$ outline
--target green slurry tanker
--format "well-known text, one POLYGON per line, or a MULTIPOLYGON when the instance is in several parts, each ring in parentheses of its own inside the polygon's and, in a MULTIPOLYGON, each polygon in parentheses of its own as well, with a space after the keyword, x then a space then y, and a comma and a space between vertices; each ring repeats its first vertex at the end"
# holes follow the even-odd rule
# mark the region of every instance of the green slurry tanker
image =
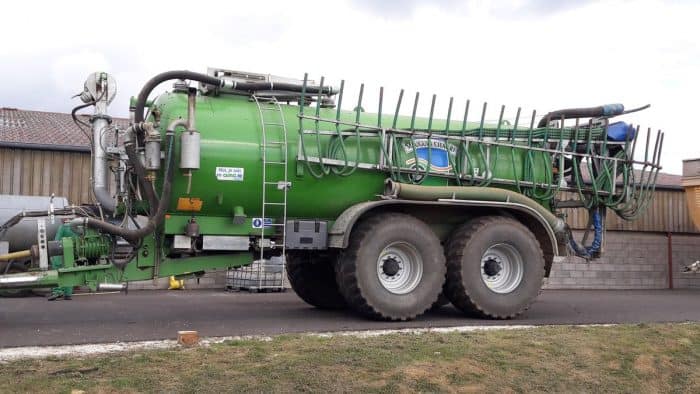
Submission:
POLYGON ((92 183, 96 204, 22 212, 0 227, 0 234, 29 216, 63 221, 54 240, 40 231, 32 248, 0 256, 6 268, 19 261, 32 261, 24 269, 0 276, 0 289, 54 288, 54 297, 69 296, 74 286, 86 286, 94 291, 125 290, 128 282, 162 277, 200 275, 209 270, 238 268, 274 259, 284 262, 290 285, 305 302, 320 308, 348 308, 374 319, 409 320, 447 301, 466 313, 489 318, 512 318, 532 304, 553 264, 570 254, 594 260, 604 249, 606 212, 631 220, 643 212, 653 194, 663 141, 660 131, 640 138, 639 128, 613 118, 645 108, 626 110, 619 104, 553 111, 540 116, 497 108, 498 118, 486 120, 487 106, 449 101, 438 120, 435 95, 421 104, 420 95, 404 95, 403 89, 389 104, 382 89, 368 101, 362 85, 357 96, 349 97, 342 81, 337 89, 320 81, 300 80, 211 68, 206 74, 183 71, 164 72, 149 80, 131 103, 131 125, 124 131, 113 124, 107 110, 117 91, 114 79, 103 72, 90 75, 75 110, 94 108, 90 123, 74 118, 92 137, 92 183), (564 219, 571 209, 586 209, 590 219, 584 240, 575 240, 564 219), (173 89, 154 98, 151 91, 169 80, 173 89), (376 111, 363 109, 369 101, 376 111))

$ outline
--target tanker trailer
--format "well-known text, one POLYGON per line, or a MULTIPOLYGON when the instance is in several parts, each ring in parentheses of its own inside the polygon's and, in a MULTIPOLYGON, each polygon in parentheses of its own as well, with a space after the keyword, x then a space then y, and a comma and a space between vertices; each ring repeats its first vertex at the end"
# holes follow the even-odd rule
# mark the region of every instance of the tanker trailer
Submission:
POLYGON ((626 111, 621 104, 553 111, 539 117, 534 111, 525 121, 520 109, 508 118, 502 106, 498 120, 487 121, 487 103, 475 110, 468 100, 460 110, 451 98, 444 119, 437 119, 436 96, 429 98, 430 113, 419 117, 420 94, 405 99, 403 89, 389 107, 380 88, 376 114, 363 110, 364 84, 356 98, 349 98, 342 81, 337 90, 323 81, 297 80, 211 68, 206 74, 183 71, 165 72, 148 81, 131 104, 131 125, 124 131, 112 126, 107 110, 117 88, 113 79, 103 72, 88 77, 79 108, 94 107, 92 121, 94 190, 101 216, 76 212, 59 238, 35 249, 62 260, 56 268, 0 277, 0 287, 87 286, 94 290, 124 289, 129 281, 195 274, 210 270, 240 267, 284 255, 290 285, 305 302, 320 308, 348 308, 373 319, 406 320, 419 316, 434 305, 450 301, 463 312, 489 318, 511 318, 532 304, 553 264, 571 253, 592 260, 604 251, 605 215, 610 210, 628 220, 642 213, 653 193, 663 139, 660 131, 651 145, 651 129, 642 145, 644 160, 634 160, 640 128, 611 119, 646 107, 626 111), (564 220, 567 209, 586 209, 593 241, 575 241, 564 220), (152 90, 165 81, 173 81, 172 89, 151 100, 152 90), (115 193, 107 192, 110 181, 116 183, 115 193))

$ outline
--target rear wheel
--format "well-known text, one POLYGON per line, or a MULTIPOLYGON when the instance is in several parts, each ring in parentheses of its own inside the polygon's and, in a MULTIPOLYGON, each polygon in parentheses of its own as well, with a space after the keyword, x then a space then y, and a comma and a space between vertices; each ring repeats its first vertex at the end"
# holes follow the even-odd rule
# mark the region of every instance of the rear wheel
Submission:
POLYGON ((316 251, 298 251, 287 251, 286 267, 288 279, 292 288, 300 298, 309 304, 321 309, 338 309, 346 307, 346 303, 338 288, 335 278, 334 268, 337 258, 336 253, 316 251))
POLYGON ((446 268, 443 250, 439 240, 429 226, 423 222, 409 215, 397 213, 386 213, 371 217, 358 224, 353 231, 348 248, 341 253, 336 270, 336 276, 341 292, 350 306, 361 314, 375 319, 388 320, 407 320, 412 319, 428 310, 438 299, 445 279, 446 268))
POLYGON ((447 246, 447 257, 448 277, 446 287, 446 295, 457 308, 465 312, 483 317, 501 319, 512 318, 525 311, 539 294, 545 271, 544 257, 539 243, 531 231, 515 219, 504 217, 480 217, 472 220, 458 228, 451 237, 447 246))

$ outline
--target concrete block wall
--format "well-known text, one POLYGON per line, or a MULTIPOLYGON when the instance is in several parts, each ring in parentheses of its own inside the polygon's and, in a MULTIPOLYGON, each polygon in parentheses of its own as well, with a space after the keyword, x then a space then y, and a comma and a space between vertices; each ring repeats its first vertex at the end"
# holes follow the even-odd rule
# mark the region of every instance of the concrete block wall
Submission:
MULTIPOLYGON (((605 254, 602 258, 588 262, 583 259, 572 256, 567 258, 564 262, 555 264, 545 287, 552 289, 665 289, 669 287, 668 274, 668 238, 666 234, 654 233, 609 231, 606 236, 605 254)), ((700 259, 700 235, 686 235, 672 234, 673 282, 674 288, 700 288, 700 274, 681 274, 682 267, 700 259)), ((189 279, 184 282, 187 289, 210 288, 224 289, 226 285, 226 270, 219 270, 206 273, 197 283, 197 279, 189 279)), ((151 281, 135 282, 130 284, 130 289, 166 289, 168 285, 168 278, 161 278, 155 282, 151 281)), ((575 232, 576 239, 581 239, 583 232, 575 232)))
POLYGON ((692 263, 700 259, 700 235, 674 235, 672 237, 672 254, 674 270, 673 271, 673 282, 674 288, 691 288, 700 289, 700 273, 686 274, 681 272, 682 267, 692 263))
MULTIPOLYGON (((669 288, 668 261, 668 235, 659 233, 623 232, 609 231, 606 236, 605 254, 602 258, 588 262, 584 259, 572 256, 553 266, 546 288, 555 289, 662 289, 669 288)), ((673 276, 674 288, 685 288, 700 287, 700 274, 690 275, 680 273, 681 267, 700 258, 700 235, 672 235, 673 276)), ((581 239, 583 232, 575 232, 576 239, 581 239)))

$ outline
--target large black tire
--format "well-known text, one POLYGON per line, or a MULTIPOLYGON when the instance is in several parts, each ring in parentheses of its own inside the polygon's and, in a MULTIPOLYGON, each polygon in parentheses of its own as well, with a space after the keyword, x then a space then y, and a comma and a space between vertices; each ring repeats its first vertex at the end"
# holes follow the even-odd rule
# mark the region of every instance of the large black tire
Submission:
POLYGON ((448 273, 446 287, 446 294, 454 306, 468 314, 486 318, 501 319, 513 318, 526 310, 539 294, 545 272, 545 263, 539 243, 531 231, 515 219, 497 216, 487 216, 473 219, 455 230, 447 244, 447 263, 448 273))
POLYGON ((287 252, 286 266, 287 274, 291 287, 302 300, 311 305, 321 309, 344 309, 347 305, 343 297, 340 293, 335 278, 334 268, 337 257, 336 253, 316 251, 291 251, 287 252))
POLYGON ((446 272, 444 252, 439 240, 430 227, 418 219, 409 215, 397 213, 385 213, 370 217, 357 224, 350 237, 350 244, 340 255, 336 269, 336 278, 341 292, 350 307, 361 314, 374 319, 395 321, 412 319, 422 314, 436 302, 444 284, 446 272))

